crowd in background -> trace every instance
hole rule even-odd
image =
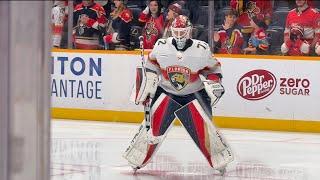
[[[171,37],[170,26],[174,18],[181,14],[188,16],[193,25],[192,38],[199,39],[207,42],[214,41],[213,49],[214,53],[234,54],[258,54],[293,55],[297,56],[302,55],[308,55],[315,56],[320,55],[320,1],[316,0],[215,0],[212,7],[208,0],[179,0],[177,1],[169,0],[74,0],[73,2],[73,29],[72,38],[73,48],[80,49],[100,49],[131,50],[139,47],[139,36],[144,36],[144,49],[152,49],[157,39]],[[54,47],[61,48],[67,48],[67,24],[69,12],[68,9],[68,1],[55,1],[52,11],[53,43]],[[214,17],[209,18],[209,7],[214,9]],[[210,19],[215,26],[210,27]]]

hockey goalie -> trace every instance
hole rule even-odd
[[[230,147],[222,135],[212,122],[212,107],[221,97],[224,93],[224,88],[221,83],[222,75],[220,63],[213,57],[210,48],[208,44],[202,41],[191,39],[191,34],[192,26],[189,20],[186,16],[180,15],[173,22],[171,27],[172,37],[165,39],[159,39],[150,53],[146,62],[137,72],[135,104],[141,104],[145,106],[145,117],[138,131],[130,143],[123,156],[135,171],[145,166],[155,154],[158,149],[165,138],[175,119],[179,120],[213,169],[219,171],[222,175],[225,171],[226,167],[234,158],[232,153]]]

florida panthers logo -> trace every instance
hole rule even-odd
[[[151,22],[146,24],[145,30],[146,38],[149,42],[150,41],[152,37],[153,36],[157,37],[158,35],[158,31],[156,27],[155,28],[155,24],[152,20]]]
[[[252,18],[261,12],[260,8],[256,5],[256,2],[249,1],[246,5],[247,11],[250,17]]]
[[[167,74],[169,78],[170,83],[174,86],[175,89],[179,91],[183,89],[189,82],[190,78],[191,70],[185,67],[177,66],[170,66],[166,68]]]

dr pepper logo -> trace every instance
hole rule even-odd
[[[248,72],[241,77],[238,82],[237,87],[238,94],[245,99],[250,100],[260,100],[265,98],[269,96],[275,89],[277,82],[275,76],[270,72],[266,70],[258,69],[259,70],[255,70]]]

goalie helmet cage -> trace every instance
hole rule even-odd
[[[0,20],[1,24],[0,29],[0,104],[0,180],[49,180],[50,176],[50,158],[49,154],[50,150],[50,86],[49,61],[51,44],[50,20],[52,1],[0,1]],[[26,13],[25,9],[33,9]]]

